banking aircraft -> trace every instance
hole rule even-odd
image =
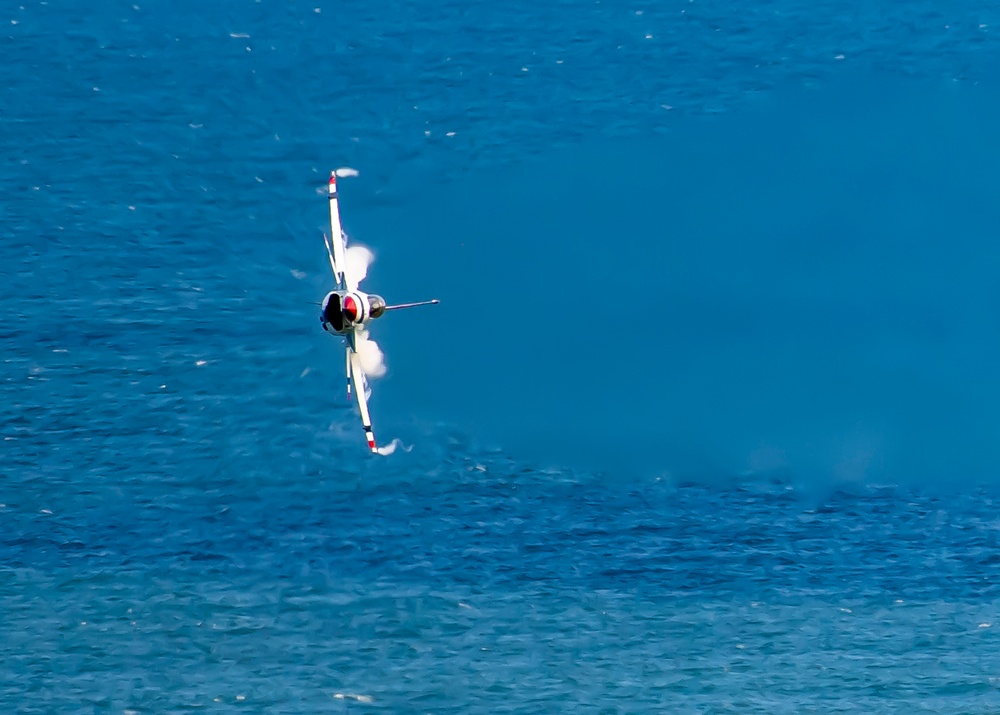
[[[330,238],[323,234],[336,286],[323,300],[320,321],[326,332],[345,338],[347,393],[349,401],[353,387],[368,445],[373,453],[378,452],[372,427],[368,403],[370,389],[364,367],[367,358],[370,369],[373,362],[377,369],[381,369],[381,352],[367,334],[367,321],[383,316],[387,311],[440,303],[437,299],[389,306],[382,297],[361,291],[358,286],[367,274],[367,269],[373,257],[372,253],[362,246],[347,246],[347,237],[341,228],[335,172],[331,172],[328,191],[331,231]]]

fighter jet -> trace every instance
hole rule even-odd
[[[378,452],[372,426],[368,404],[370,389],[363,367],[362,351],[374,352],[377,358],[382,354],[367,336],[367,325],[369,321],[380,317],[389,311],[439,303],[437,299],[389,306],[381,296],[365,293],[358,288],[365,276],[373,254],[362,246],[347,247],[347,237],[341,226],[337,193],[336,172],[331,172],[328,191],[331,233],[329,239],[324,233],[324,239],[336,287],[323,299],[320,321],[324,330],[333,335],[343,337],[345,342],[347,391],[349,401],[353,389],[369,448],[374,453]]]

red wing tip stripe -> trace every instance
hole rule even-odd
[[[331,171],[331,176],[329,182],[332,185],[336,183],[336,173],[335,171]]]

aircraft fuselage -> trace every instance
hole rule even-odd
[[[378,318],[385,312],[386,304],[383,298],[379,296],[358,291],[335,290],[327,294],[322,303],[320,321],[326,331],[344,335],[356,327],[363,325],[370,319]]]

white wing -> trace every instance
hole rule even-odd
[[[338,289],[353,291],[357,290],[361,281],[367,276],[367,270],[374,257],[373,253],[366,247],[358,245],[347,247],[347,238],[340,221],[336,181],[336,172],[331,172],[328,192],[330,211],[331,234],[329,240],[324,233],[324,238],[331,266]]]
[[[377,453],[378,449],[375,442],[367,400],[369,395],[367,382],[358,353],[348,345],[347,349],[351,370],[351,377],[368,445],[372,452]]]
[[[347,268],[346,249],[346,243],[340,220],[336,181],[336,174],[332,172],[329,182],[328,192],[331,228],[331,234],[328,240],[324,234],[324,240],[326,244],[331,266],[338,289],[344,290],[345,286],[345,272]]]

